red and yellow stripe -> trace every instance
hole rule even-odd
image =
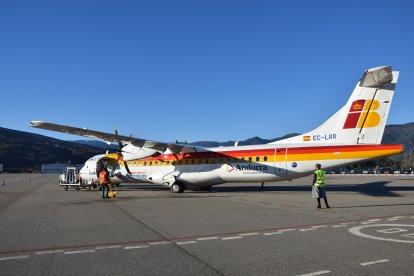
[[[213,152],[208,151],[204,152],[185,153],[175,154],[164,154],[156,157],[133,161],[128,161],[128,165],[132,166],[137,165],[143,166],[148,165],[154,166],[167,165],[184,165],[214,163],[218,164],[223,163],[250,162],[265,162],[265,157],[267,157],[266,162],[279,162],[324,160],[351,159],[369,159],[388,156],[398,154],[403,152],[403,145],[350,145],[348,146],[323,146],[309,147],[287,148],[277,148],[275,156],[275,148],[237,150]],[[118,154],[109,154],[105,156],[114,159],[118,159]],[[119,163],[123,163],[122,157],[119,157]],[[257,156],[260,161],[255,161]],[[252,161],[249,161],[249,157],[252,157]]]

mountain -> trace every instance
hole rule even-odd
[[[109,145],[105,142],[100,141],[96,140],[73,140],[69,142],[73,142],[74,143],[86,145],[91,147],[103,149],[105,151],[108,149],[118,150],[119,146],[114,144],[109,144]]]
[[[39,168],[41,164],[58,162],[65,163],[70,161],[75,164],[83,163],[92,156],[104,153],[107,148],[112,148],[117,149],[117,145],[108,145],[104,142],[92,140],[64,141],[37,134],[9,129],[0,127],[0,163],[4,164],[7,171],[16,170],[32,167]],[[403,154],[391,157],[394,162],[400,162],[402,167],[409,168],[414,166],[414,122],[400,125],[387,125],[384,132],[382,144],[403,144],[405,150]],[[239,142],[238,145],[243,145],[264,144],[298,135],[297,133],[292,133],[284,136],[268,140],[256,136]],[[233,146],[235,141],[220,142],[210,141],[198,141],[190,144],[205,147]]]
[[[401,162],[401,167],[408,168],[414,168],[414,122],[405,124],[397,125],[387,125],[385,128],[384,135],[382,141],[383,144],[404,144],[404,153],[390,158],[395,161]]]
[[[299,135],[299,133],[292,133],[283,136],[272,139],[264,139],[256,136],[242,141],[238,141],[238,145],[248,145],[265,144],[284,139]],[[235,141],[220,142],[208,141],[200,141],[198,142],[194,142],[189,144],[202,147],[212,147],[229,146],[233,146],[235,145]]]
[[[4,128],[0,127],[0,163],[4,164],[4,169],[8,171],[18,171],[24,168],[40,168],[40,164],[53,163],[66,163],[69,161],[74,164],[78,164],[83,163],[92,156],[103,153],[103,150],[89,146],[79,144],[52,138],[46,136]]]

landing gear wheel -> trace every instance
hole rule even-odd
[[[67,191],[68,191],[68,186],[64,186],[64,190]]]
[[[183,193],[185,189],[184,185],[176,183],[175,183],[171,186],[171,190],[175,193]]]

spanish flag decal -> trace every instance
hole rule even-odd
[[[310,136],[303,136],[303,141],[310,141]]]

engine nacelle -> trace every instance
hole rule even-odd
[[[143,159],[156,156],[161,155],[161,152],[158,150],[147,148],[143,148],[137,147],[131,144],[125,145],[122,149],[123,160],[126,161]]]
[[[157,174],[149,176],[147,179],[152,182],[158,184],[167,185],[165,186],[170,186],[176,182],[176,176],[178,173],[179,172],[175,171],[174,172],[166,174]]]

